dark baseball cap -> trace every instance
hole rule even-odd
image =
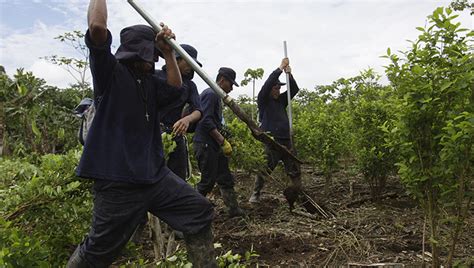
[[[238,83],[235,80],[236,76],[236,72],[232,69],[227,67],[221,67],[217,73],[223,76],[230,81],[236,86],[239,87]]]
[[[202,67],[202,65],[197,59],[198,53],[196,49],[192,46],[187,44],[180,44],[180,45],[189,55],[190,56],[194,59],[199,66]],[[177,54],[176,58],[181,58],[181,55]]]

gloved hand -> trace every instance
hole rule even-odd
[[[221,146],[223,152],[226,157],[230,157],[232,153],[232,147],[230,143],[225,139],[224,140],[224,141],[222,145]]]

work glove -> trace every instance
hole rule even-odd
[[[224,141],[222,145],[221,144],[221,148],[223,152],[223,153],[226,157],[230,157],[232,153],[232,147],[230,143],[225,139],[224,140]]]

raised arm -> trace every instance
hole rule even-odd
[[[291,99],[293,99],[299,91],[299,88],[293,76],[291,71],[291,67],[289,65],[285,68],[285,72],[289,74],[290,82],[290,95]],[[284,104],[286,106],[288,102],[287,93],[287,91],[281,93],[279,98]]]
[[[91,0],[89,5],[88,14],[88,27],[90,34],[91,40],[95,45],[99,46],[104,44],[107,40],[107,9],[106,0]]]
[[[182,80],[180,72],[177,63],[174,50],[165,40],[167,38],[171,38],[175,39],[174,33],[165,25],[161,22],[162,30],[157,35],[155,41],[158,48],[162,53],[165,60],[167,72],[167,81],[168,85],[176,87],[182,87]]]
[[[263,102],[270,97],[270,93],[273,87],[281,74],[286,68],[289,64],[289,59],[287,58],[283,58],[281,63],[279,67],[271,73],[269,77],[267,79],[262,87],[262,88],[258,95],[258,101],[259,103]]]
[[[292,100],[299,91],[299,88],[291,72],[289,72],[290,74],[290,94]]]

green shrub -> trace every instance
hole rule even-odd
[[[70,250],[81,241],[88,230],[91,218],[92,198],[89,190],[91,182],[78,180],[73,174],[79,158],[80,152],[72,151],[64,155],[42,155],[39,165],[34,168],[27,162],[4,160],[0,161],[0,170],[8,169],[12,180],[16,180],[14,184],[9,183],[1,185],[0,198],[1,212],[10,223],[3,228],[16,228],[21,235],[29,236],[35,241],[39,241],[41,245],[49,254],[47,262],[55,266],[62,264],[70,254]],[[29,176],[25,176],[25,170],[32,170]],[[11,165],[12,161],[16,163],[16,171]]]
[[[433,254],[433,267],[439,267],[439,249],[444,246],[440,227],[445,222],[457,223],[448,227],[452,230],[449,239],[449,256],[446,262],[447,266],[452,266],[454,249],[461,232],[464,220],[471,204],[473,194],[472,185],[474,176],[472,166],[473,162],[473,138],[472,131],[474,123],[472,116],[474,108],[474,55],[468,44],[474,35],[473,30],[461,29],[460,24],[453,21],[457,16],[449,9],[437,8],[429,18],[429,25],[425,28],[417,27],[421,33],[416,41],[412,42],[412,47],[400,58],[388,49],[386,57],[392,60],[386,72],[395,90],[397,100],[395,104],[396,118],[391,133],[393,134],[392,143],[399,151],[401,156],[397,164],[400,178],[410,192],[418,199],[425,210],[430,226],[430,238]]]

